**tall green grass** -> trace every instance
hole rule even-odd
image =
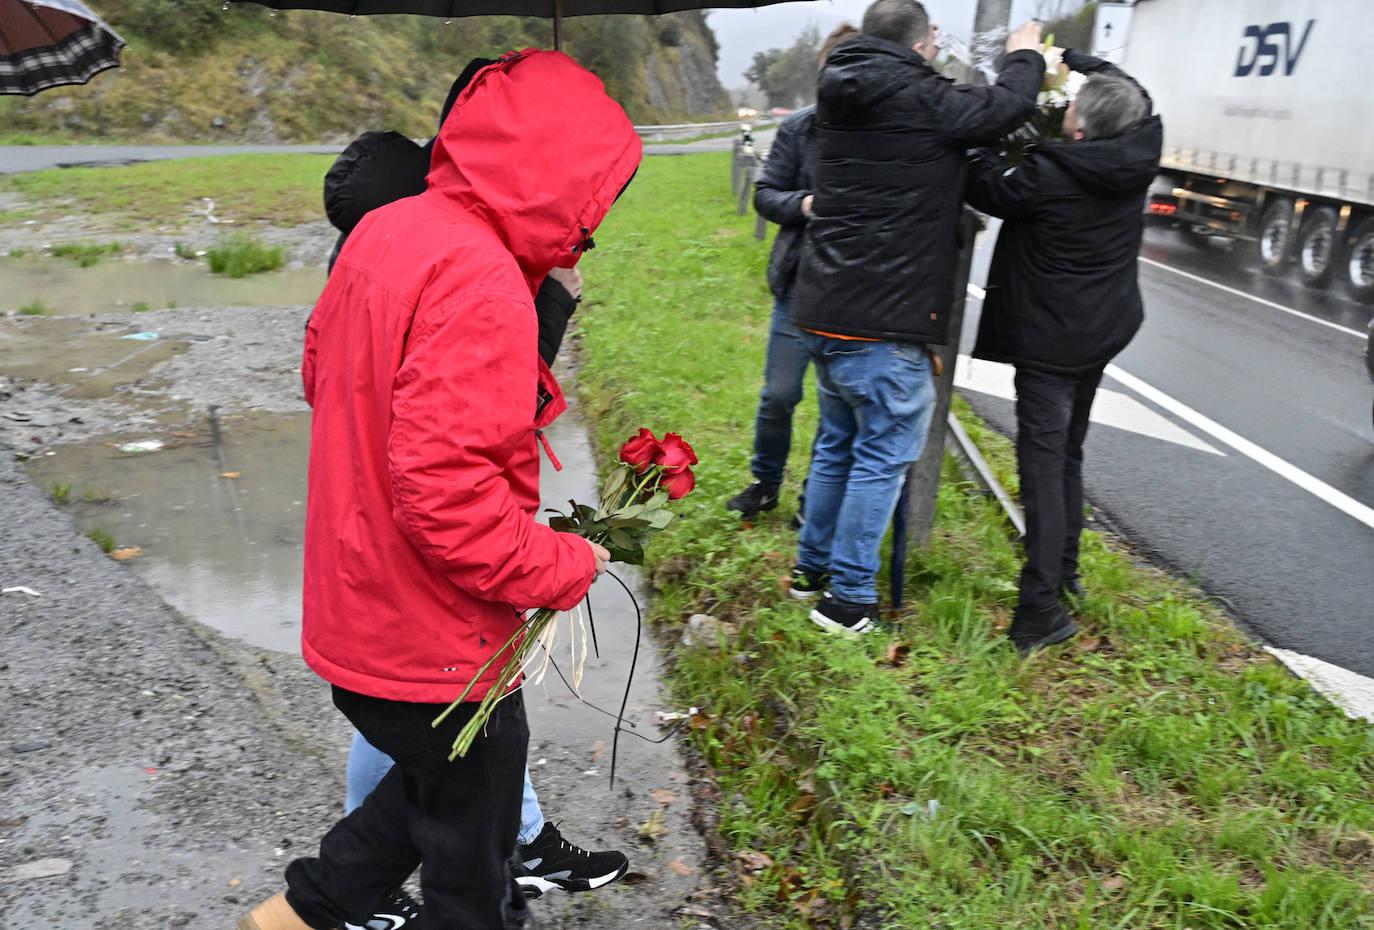
[[[704,610],[726,623],[720,644],[676,649],[667,677],[678,705],[704,709],[691,738],[710,768],[717,792],[718,831],[733,849],[757,854],[733,864],[736,901],[772,928],[864,926],[953,930],[1352,930],[1374,926],[1374,727],[1345,717],[1244,638],[1190,587],[1136,562],[1111,541],[1091,532],[1084,542],[1084,633],[1073,645],[1021,662],[1004,642],[1020,555],[998,510],[947,469],[933,545],[910,559],[907,582],[912,601],[887,634],[852,643],[824,637],[782,591],[797,539],[787,528],[816,415],[810,400],[800,411],[784,508],[744,529],[722,503],[745,484],[771,301],[763,282],[768,245],[752,239],[753,220],[734,216],[727,155],[649,159],[597,237],[600,247],[585,261],[579,390],[605,456],[639,426],[683,432],[701,456],[699,492],[684,502],[685,518],[650,551],[656,617],[672,639],[687,615]],[[1014,487],[1011,448],[962,409],[970,431]]]
[[[285,257],[284,248],[277,246],[267,246],[257,239],[246,234],[239,233],[223,238],[214,246],[207,250],[207,261],[212,272],[234,278],[240,278],[250,275],[279,269],[284,266]]]

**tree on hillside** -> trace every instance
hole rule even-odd
[[[1097,2],[1093,0],[1085,3],[1080,0],[1039,0],[1035,15],[1045,23],[1044,33],[1047,37],[1052,34],[1056,45],[1065,48],[1072,48],[1091,51]]]
[[[763,91],[770,107],[794,108],[812,102],[814,98],[821,39],[819,28],[813,24],[804,29],[792,46],[786,49],[774,49],[755,53],[753,62],[743,76]]]

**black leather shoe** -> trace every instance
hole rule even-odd
[[[1037,650],[1064,642],[1080,632],[1078,625],[1061,605],[1035,610],[1017,606],[1008,635],[1020,654],[1024,657]]]

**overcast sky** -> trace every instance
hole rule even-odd
[[[721,51],[718,71],[722,82],[729,89],[746,85],[742,73],[750,64],[755,52],[775,47],[788,47],[808,24],[815,23],[823,35],[840,22],[847,20],[857,26],[870,0],[805,0],[749,9],[716,9],[710,11],[708,19],[720,42]],[[923,0],[933,20],[943,29],[966,38],[971,31],[977,0]],[[1013,0],[1013,18],[1019,22],[1033,15],[1040,4],[1035,0]]]

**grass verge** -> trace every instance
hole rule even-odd
[[[120,254],[123,250],[123,246],[117,242],[105,243],[72,242],[53,245],[50,250],[53,257],[70,259],[80,267],[91,267],[99,263],[103,258]]]
[[[232,278],[241,278],[249,275],[281,269],[285,261],[284,248],[277,246],[268,246],[248,235],[239,233],[224,238],[206,252],[206,256],[211,272],[217,274],[224,274]]]
[[[111,167],[81,167],[31,172],[0,177],[0,192],[13,192],[23,196],[23,219],[35,218],[49,221],[73,214],[110,216],[133,226],[177,226],[193,219],[202,219],[213,200],[213,214],[221,220],[282,226],[296,225],[321,218],[320,200],[324,174],[334,159],[328,155],[289,154],[198,157]]]
[[[688,614],[707,611],[725,624],[717,646],[677,648],[668,678],[678,704],[703,708],[691,737],[710,767],[719,797],[719,832],[736,852],[737,901],[772,927],[895,927],[1162,930],[1349,930],[1374,926],[1374,728],[1347,718],[1247,641],[1190,588],[1134,561],[1099,534],[1084,540],[1084,635],[1069,648],[1020,663],[1000,637],[1014,600],[1018,553],[997,510],[946,472],[934,544],[907,567],[911,604],[888,634],[853,643],[823,637],[779,585],[795,554],[787,507],[746,530],[721,505],[745,483],[770,303],[763,280],[768,245],[751,239],[752,220],[734,216],[727,154],[647,160],[584,264],[588,296],[579,315],[583,360],[579,388],[603,456],[639,426],[683,432],[701,455],[699,492],[650,554],[656,617],[672,639]],[[971,433],[1009,480],[1012,450],[964,411]],[[815,417],[810,401],[799,413],[790,505]]]

